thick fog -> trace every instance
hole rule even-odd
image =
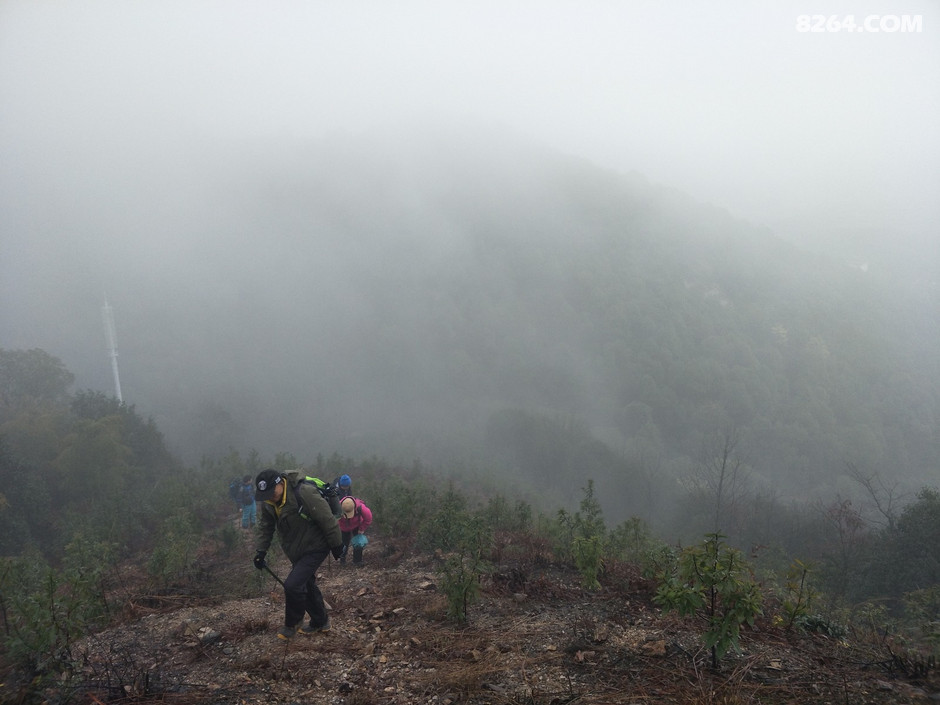
[[[396,360],[369,365],[369,379],[357,378],[355,359],[397,348],[389,330],[377,334],[383,294],[361,286],[393,268],[421,269],[423,281],[459,273],[464,244],[448,230],[454,222],[423,206],[445,192],[447,159],[427,159],[437,144],[479,159],[478,171],[517,179],[538,178],[538,149],[582,159],[612,173],[677,190],[807,249],[836,254],[863,267],[911,267],[912,277],[935,277],[940,259],[940,14],[935,3],[834,2],[821,11],[838,19],[839,31],[822,26],[805,3],[507,2],[59,2],[7,0],[0,13],[0,348],[45,348],[75,372],[77,388],[113,389],[100,311],[106,295],[114,307],[126,398],[171,427],[169,407],[185,403],[225,417],[243,403],[257,412],[251,423],[276,423],[263,412],[285,402],[298,417],[329,425],[335,437],[360,431],[348,421],[410,414],[447,374],[428,359],[426,387],[398,389]],[[285,400],[291,385],[273,371],[295,372],[318,355],[350,364],[318,376],[305,401]],[[359,236],[385,228],[400,237],[386,252]],[[378,159],[385,174],[402,173],[397,189],[369,181]],[[545,369],[584,365],[560,352],[537,361]],[[201,333],[168,345],[181,316]],[[330,387],[331,410],[317,409],[317,395]],[[140,376],[162,381],[140,397]],[[164,352],[141,369],[142,353],[157,348]],[[459,209],[470,219],[481,217],[469,202]],[[233,419],[235,435],[249,421]],[[482,164],[487,153],[505,161]],[[309,333],[330,330],[328,341]],[[492,149],[502,139],[516,146]]]
[[[339,129],[352,131],[390,119],[476,119],[504,123],[561,149],[621,170],[635,170],[755,221],[783,229],[836,218],[842,227],[901,230],[909,237],[927,237],[937,222],[940,41],[934,2],[833,4],[813,11],[881,31],[798,31],[798,17],[808,9],[795,2],[664,5],[656,2],[436,3],[171,2],[71,4],[17,1],[4,3],[0,18],[3,175],[26,188],[33,180],[55,178],[66,189],[77,179],[108,185],[108,166],[146,165],[168,148],[196,149],[201,141],[274,135],[298,141]]]

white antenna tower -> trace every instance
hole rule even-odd
[[[114,377],[115,395],[119,402],[123,402],[119,377],[118,364],[117,359],[118,355],[116,343],[116,332],[112,309],[108,303],[105,295],[105,302],[103,308],[103,318],[109,345],[109,352],[111,360],[113,376]]]

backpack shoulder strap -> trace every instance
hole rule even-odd
[[[292,486],[295,498],[298,505],[298,514],[305,519],[310,520],[310,515],[303,501],[300,491],[301,486],[305,480],[302,479]]]

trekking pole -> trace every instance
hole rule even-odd
[[[266,561],[263,566],[274,578],[282,587],[285,587],[284,582],[279,578],[277,574],[273,572],[267,564]]]

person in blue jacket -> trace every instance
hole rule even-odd
[[[346,497],[352,496],[351,483],[351,479],[348,474],[344,474],[334,480],[334,486],[336,487],[337,497],[341,500]]]
[[[241,522],[242,529],[251,529],[257,524],[257,516],[254,483],[251,475],[246,475],[243,479],[239,494],[242,513]]]

